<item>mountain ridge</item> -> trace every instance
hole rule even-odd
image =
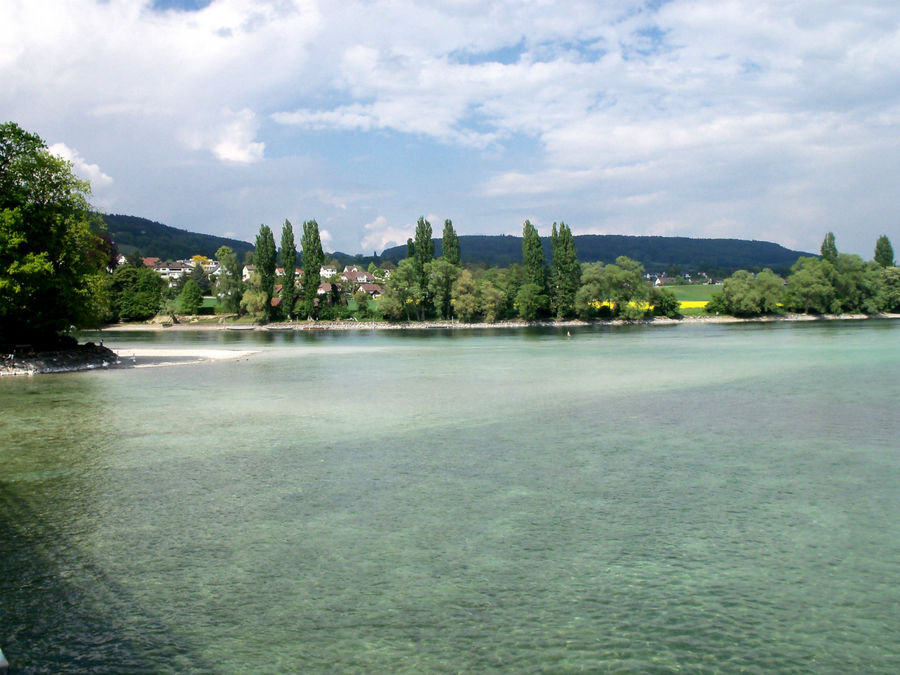
[[[799,256],[810,256],[815,254],[791,250],[772,242],[726,238],[669,237],[656,235],[575,235],[574,240],[580,262],[613,262],[617,256],[624,255],[641,262],[648,271],[663,271],[677,267],[687,272],[702,271],[712,275],[726,276],[737,269],[757,270],[768,267],[778,272],[786,272]],[[242,261],[245,254],[254,250],[254,245],[244,241],[180,229],[137,216],[117,214],[103,214],[109,235],[124,254],[139,250],[143,256],[152,256],[167,260],[182,259],[198,254],[213,258],[220,245],[230,246]],[[521,237],[513,235],[459,235],[463,264],[506,267],[521,262]],[[388,260],[396,264],[406,256],[406,245],[387,248],[379,255],[348,254],[339,251],[327,255],[342,265],[380,263]],[[541,237],[546,259],[551,260],[551,246],[549,237]],[[442,254],[441,239],[435,241],[435,257]]]

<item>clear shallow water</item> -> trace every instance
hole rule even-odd
[[[0,646],[20,672],[105,670],[135,672],[529,672],[570,670],[896,672],[900,666],[900,424],[900,322],[657,327],[528,332],[291,334],[201,333],[105,335],[108,346],[230,346],[262,350],[247,360],[0,381]]]

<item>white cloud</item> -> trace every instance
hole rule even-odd
[[[113,178],[108,175],[101,170],[98,164],[89,163],[75,150],[62,143],[56,143],[47,147],[48,151],[53,154],[71,163],[75,174],[91,183],[92,187],[101,187],[109,185],[113,182]]]
[[[252,163],[263,159],[265,144],[255,140],[258,126],[255,119],[255,115],[249,108],[237,112],[223,111],[218,115],[219,119],[215,121],[207,120],[207,127],[185,132],[184,136],[187,143],[193,149],[210,151],[219,160],[238,163]]]
[[[391,226],[385,216],[379,216],[373,221],[368,223],[363,226],[365,233],[360,243],[363,251],[381,251],[392,246],[401,245],[415,234],[415,225]]]
[[[150,0],[5,0],[0,28],[0,103],[8,119],[84,151],[98,169],[97,179],[118,207],[152,217],[172,216],[183,226],[251,233],[260,221],[275,222],[312,205],[331,229],[340,243],[362,241],[365,250],[405,241],[410,231],[391,225],[431,209],[501,232],[521,224],[518,215],[609,231],[720,232],[815,244],[829,228],[867,254],[881,230],[898,239],[892,180],[900,168],[900,6],[879,1],[798,3],[695,0],[598,2],[430,1],[213,0],[200,11],[155,11]]]
[[[320,241],[324,250],[332,250],[333,244],[333,236],[329,230],[325,229],[320,229],[319,231]]]

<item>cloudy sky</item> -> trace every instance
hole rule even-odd
[[[817,251],[826,230],[835,232],[839,249],[871,258],[877,236],[885,233],[900,250],[900,5],[894,0],[693,0],[610,1],[496,0],[0,0],[0,116],[39,134],[93,183],[93,203],[106,212],[144,216],[179,228],[252,240],[259,227],[316,218],[331,250],[370,253],[407,240],[419,215],[429,217],[437,234],[448,217],[460,234],[519,233],[527,217],[546,235],[553,221],[564,220],[575,233],[655,234],[771,240],[799,250]]]

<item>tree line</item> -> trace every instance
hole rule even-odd
[[[722,291],[714,294],[707,308],[707,312],[728,314],[736,316],[754,316],[774,314],[784,311],[812,314],[831,314],[854,313],[871,314],[900,311],[900,270],[896,265],[892,246],[886,234],[876,240],[873,260],[865,261],[857,254],[838,253],[833,232],[827,232],[820,249],[821,257],[800,257],[792,267],[787,279],[783,280],[767,269],[755,275],[743,270],[739,271],[724,281]]]
[[[316,220],[304,221],[299,252],[290,221],[283,223],[279,250],[270,227],[261,225],[253,254],[254,272],[245,284],[237,253],[226,245],[215,253],[221,267],[214,285],[206,274],[201,255],[191,273],[171,287],[153,270],[145,267],[136,252],[120,267],[115,244],[102,230],[102,220],[89,206],[90,185],[75,176],[68,162],[49,153],[43,139],[10,122],[0,125],[0,346],[57,344],[72,327],[93,327],[109,321],[147,319],[160,312],[197,314],[204,295],[215,294],[223,312],[254,315],[266,320],[301,318],[382,318],[388,320],[456,319],[467,322],[482,321],[620,317],[632,320],[655,314],[678,316],[679,301],[669,289],[651,287],[639,262],[621,255],[612,263],[580,263],[571,229],[563,221],[552,225],[549,264],[536,228],[527,219],[523,226],[521,262],[505,267],[464,266],[459,239],[450,220],[445,220],[438,258],[430,222],[421,216],[400,263],[370,264],[369,271],[391,272],[382,297],[374,304],[363,291],[351,296],[335,284],[320,295],[320,269],[325,260]],[[900,310],[900,274],[888,236],[878,237],[872,262],[837,250],[833,233],[827,233],[818,257],[799,257],[785,280],[767,268],[756,274],[741,270],[730,276],[708,304],[707,311],[744,316],[789,312],[820,313],[874,313]],[[278,288],[275,270],[279,256],[285,271]],[[304,274],[298,287],[293,272],[299,261]]]

